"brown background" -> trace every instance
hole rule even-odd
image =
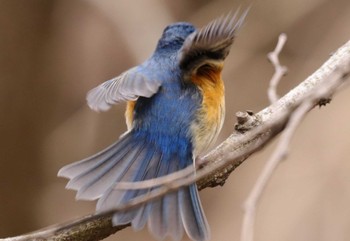
[[[56,177],[57,170],[64,165],[83,158],[112,143],[125,129],[123,114],[124,105],[116,106],[109,112],[100,114],[90,111],[85,103],[86,92],[98,84],[141,62],[151,54],[164,27],[173,21],[189,21],[198,26],[204,25],[214,18],[237,8],[239,1],[225,0],[217,1],[199,0],[193,1],[149,0],[145,1],[85,0],[0,0],[0,237],[16,235],[93,212],[94,202],[76,202],[72,191],[64,190],[66,180]],[[297,131],[288,160],[283,162],[273,177],[258,207],[256,230],[256,241],[350,240],[350,132],[349,89],[336,96],[331,105],[311,112]],[[350,1],[346,0],[259,0],[254,5],[225,65],[224,74],[226,85],[227,117],[219,141],[227,137],[233,128],[235,111],[251,109],[257,112],[268,104],[266,91],[273,69],[266,59],[266,54],[274,48],[279,33],[286,32],[289,38],[280,60],[289,67],[289,73],[278,90],[282,94],[312,73],[339,46],[350,38]],[[221,241],[238,240],[242,221],[242,205],[274,145],[252,157],[233,173],[224,187],[204,190],[201,194],[212,231],[212,240]],[[129,228],[107,240],[152,240],[147,231],[135,233]]]

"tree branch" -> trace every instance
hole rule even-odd
[[[320,106],[329,103],[330,99],[324,97],[327,97],[343,84],[344,77],[344,73],[340,68],[331,75],[328,81],[321,85],[316,87],[315,90],[310,93],[309,97],[304,100],[293,112],[289,117],[287,125],[280,138],[278,144],[270,158],[267,162],[265,166],[257,180],[244,205],[244,215],[242,228],[241,241],[253,241],[254,233],[254,226],[257,204],[270,179],[277,167],[287,156],[291,140],[297,128],[310,109],[311,109],[317,104]]]
[[[268,90],[268,96],[271,104],[275,103],[279,98],[277,94],[277,87],[279,83],[281,78],[287,73],[287,67],[281,65],[278,57],[284,46],[287,40],[287,35],[283,33],[279,35],[278,42],[274,51],[270,52],[267,57],[268,57],[268,59],[272,64],[275,69],[275,70],[274,74],[270,81],[270,84]]]
[[[191,175],[181,179],[177,179],[172,185],[165,185],[158,189],[160,193],[146,198],[151,199],[177,188],[182,185],[188,185],[197,179],[198,189],[217,186],[224,184],[230,173],[253,153],[259,150],[283,130],[291,115],[296,108],[307,99],[310,98],[311,93],[327,86],[327,82],[334,81],[334,76],[338,76],[336,83],[341,83],[349,72],[350,68],[350,40],[339,49],[313,74],[283,97],[273,104],[254,115],[250,112],[244,113],[239,115],[238,123],[235,127],[236,131],[228,138],[206,156],[202,158],[204,167],[197,171],[196,176]],[[8,241],[33,240],[82,240],[86,241],[100,240],[128,226],[129,225],[112,227],[111,217],[114,212],[124,208],[130,208],[134,205],[139,205],[147,199],[144,199],[132,204],[104,213],[94,214],[65,224],[61,224],[41,230],[25,235],[4,239]],[[324,97],[317,97],[313,102],[313,106],[317,104],[323,99],[333,95],[337,90],[332,86],[325,90]]]

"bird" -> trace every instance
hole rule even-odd
[[[58,176],[69,179],[66,188],[77,191],[76,200],[97,200],[96,211],[101,212],[111,210],[155,189],[155,187],[138,190],[122,190],[114,188],[119,182],[138,182],[165,176],[195,164],[197,158],[206,151],[216,139],[223,125],[225,110],[224,83],[221,76],[224,62],[249,10],[241,12],[237,10],[234,14],[223,15],[199,29],[187,22],[179,22],[168,25],[164,30],[157,44],[154,52],[146,61],[99,85],[87,93],[87,103],[93,111],[107,111],[112,105],[126,102],[126,110],[125,114],[127,130],[116,142],[100,152],[83,160],[69,164],[59,170]],[[150,201],[132,210],[114,213],[112,219],[113,226],[130,224],[135,231],[141,230],[147,225],[149,231],[158,241],[169,237],[176,241],[181,240],[185,233],[193,241],[206,241],[210,239],[209,228],[195,183],[167,194],[159,199]]]

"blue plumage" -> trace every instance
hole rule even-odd
[[[111,105],[123,101],[128,101],[126,116],[129,130],[115,143],[96,155],[64,167],[57,174],[70,179],[66,188],[77,190],[77,199],[97,200],[97,211],[105,211],[127,202],[156,188],[137,190],[121,190],[114,188],[117,182],[136,182],[164,176],[193,165],[195,156],[202,152],[216,137],[221,128],[224,115],[223,83],[221,79],[222,63],[228,53],[237,29],[242,24],[245,13],[236,21],[236,16],[217,19],[198,31],[190,23],[176,23],[166,27],[153,55],[143,63],[102,84],[89,92],[87,98],[89,106],[94,110],[101,111],[109,109]],[[199,198],[196,184],[192,184],[131,210],[114,214],[112,220],[114,225],[130,223],[135,230],[141,230],[146,224],[156,239],[161,240],[168,236],[175,240],[181,240],[184,232],[193,240],[204,241],[209,239],[209,228]]]

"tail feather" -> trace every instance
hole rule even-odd
[[[137,194],[145,190],[133,190],[129,191],[119,190],[114,188],[114,184],[119,181],[129,181],[127,182],[135,181],[139,181],[147,179],[153,178],[156,172],[157,168],[154,168],[160,163],[160,155],[153,151],[149,151],[150,146],[144,144],[137,147],[138,150],[136,156],[134,152],[129,155],[134,158],[132,159],[133,165],[128,170],[124,169],[123,172],[123,176],[122,176],[113,182],[109,189],[104,192],[102,196],[98,201],[97,206],[97,211],[102,211],[110,209],[116,206],[117,203],[124,203],[137,196]]]
[[[125,137],[118,142],[116,142],[100,152],[99,152],[94,155],[82,160],[65,166],[59,170],[58,175],[59,177],[63,177],[71,179],[83,174],[88,171],[93,169],[108,160],[120,150],[124,149],[126,145],[130,144],[126,139]]]
[[[180,189],[180,212],[182,216],[182,220],[187,234],[193,240],[209,240],[210,236],[210,232],[209,231],[207,222],[202,209],[201,202],[200,202],[197,188],[196,184],[193,184],[188,187],[183,187],[185,188]]]
[[[159,199],[158,199],[153,202],[151,207],[151,211],[149,215],[149,219],[148,226],[150,231],[157,237],[162,241],[165,237],[167,233],[167,221],[163,207],[163,206],[167,204],[165,203],[166,199],[167,198],[163,197]],[[159,164],[158,172],[156,176],[157,177],[163,176],[169,173],[169,168],[171,163],[169,159],[165,154],[160,161]],[[171,196],[167,195],[168,199],[172,197]],[[167,208],[173,208],[175,207],[169,206]]]
[[[164,167],[166,163],[162,159],[163,157],[160,152],[148,146],[145,150],[147,154],[146,156],[140,157],[140,162],[142,165],[135,171],[136,175],[134,175],[132,179],[124,180],[122,181],[140,181],[157,177],[165,175],[167,173]],[[105,209],[109,209],[109,205],[115,206],[116,200],[116,196],[121,195],[117,203],[125,203],[134,198],[140,195],[145,194],[150,191],[146,189],[140,190],[123,191],[110,189],[109,192],[100,199],[97,206],[103,210]],[[112,220],[113,224],[117,225],[129,223],[133,221],[139,214],[145,206],[144,204],[142,207],[135,210],[130,211],[126,212],[120,212],[115,214]],[[144,217],[148,219],[148,215]],[[151,214],[154,212],[152,210]]]
[[[139,230],[143,229],[146,224],[149,217],[149,215],[153,205],[153,203],[149,203],[140,207],[138,212],[134,219],[130,222],[132,222],[132,226],[135,230]],[[152,159],[148,166],[144,176],[139,180],[145,180],[157,177],[158,176],[161,162],[161,157],[163,156],[159,154],[155,154]],[[147,190],[145,189],[140,191],[139,195],[143,195],[151,191],[152,190]],[[117,220],[115,220],[115,223],[117,223]]]
[[[142,230],[145,226],[147,222],[151,206],[151,204],[146,204],[140,207],[138,212],[134,219],[133,219],[131,223],[134,230],[137,231]]]
[[[167,194],[167,195],[162,198],[157,200],[152,204],[150,216],[148,224],[151,232],[161,239],[163,239],[167,236],[173,237],[173,240],[179,240],[182,238],[184,229],[182,224],[179,205],[179,195],[178,191]],[[168,169],[166,173],[171,173],[179,170],[179,160],[168,160]]]
[[[164,239],[166,235],[166,220],[163,220],[164,218],[163,208],[164,198],[161,198],[153,202],[148,223],[148,227],[151,233],[155,236],[160,240]]]
[[[94,200],[98,198],[124,173],[121,172],[127,169],[134,163],[126,158],[135,156],[138,150],[134,148],[136,144],[130,141],[130,136],[126,136],[119,141],[120,145],[117,146],[118,142],[112,145],[96,155],[79,162],[63,167],[59,172],[59,176],[68,177],[71,179],[65,188],[76,190],[78,191],[77,195],[77,199],[84,200]],[[96,165],[92,165],[93,161]]]
[[[98,169],[97,168],[86,175],[76,180],[75,179],[71,180],[75,184],[79,184],[78,189],[77,198],[80,199],[90,200],[94,200],[101,197],[113,184],[123,177],[126,173],[135,163],[133,159],[129,159],[126,155],[132,154],[133,155],[137,155],[139,152],[139,150],[135,149],[127,153],[122,153],[122,155],[117,155],[112,157],[111,161],[107,162],[105,166]],[[125,157],[119,162],[113,162],[114,158],[118,159]]]
[[[78,190],[77,199],[86,199],[91,200],[98,199],[96,210],[100,212],[108,210],[149,192],[153,189],[132,190],[119,190],[114,188],[116,183],[122,181],[140,181],[162,176],[176,171],[192,164],[192,153],[175,153],[170,153],[139,135],[133,135],[132,131],[125,135],[117,142],[98,154],[79,162],[64,167],[60,170],[58,175],[72,179],[67,183],[67,188]],[[168,236],[177,241],[182,239],[184,230],[192,240],[201,241],[205,241],[209,239],[209,235],[208,226],[200,202],[197,189],[195,183],[168,194],[161,198],[143,205],[132,210],[115,213],[112,219],[114,225],[118,225],[130,223],[135,230],[140,230],[147,224],[150,231],[157,239],[161,240]]]
[[[167,234],[165,235],[172,237],[175,241],[179,240],[183,237],[184,229],[181,218],[180,209],[179,196],[179,192],[177,191],[178,192],[171,193],[165,196],[164,199],[163,207],[163,211],[165,214],[166,225]]]
[[[167,235],[171,237],[175,240],[179,240],[183,237],[184,230],[181,218],[180,209],[180,207],[179,192],[177,191],[164,196],[163,211],[166,225]],[[172,173],[178,171],[179,169],[179,162],[173,161],[170,166],[169,171],[168,173]]]

